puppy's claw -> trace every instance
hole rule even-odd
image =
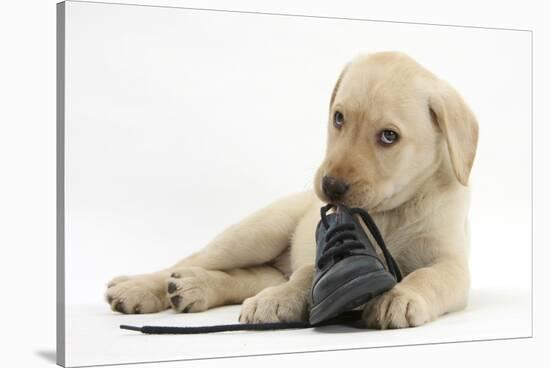
[[[171,294],[175,292],[178,288],[176,284],[172,282],[170,282],[169,284],[168,282],[167,292]]]
[[[179,306],[181,302],[182,298],[180,295],[176,295],[172,297],[171,296],[170,300],[173,306],[177,309]]]
[[[118,301],[115,305],[114,307],[115,311],[117,311],[121,313],[125,313],[124,310],[124,305],[122,301]]]

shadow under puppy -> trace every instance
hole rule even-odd
[[[405,277],[394,288],[364,305],[363,317],[371,328],[398,328],[421,325],[443,314],[464,308],[467,303],[469,288],[468,254],[469,242],[467,218],[469,198],[467,185],[477,146],[478,126],[475,117],[455,89],[404,54],[395,52],[383,52],[357,57],[346,66],[339,77],[331,96],[326,155],[316,174],[313,191],[296,194],[282,199],[260,210],[224,231],[198,252],[161,271],[129,277],[117,277],[108,284],[106,298],[112,309],[124,313],[152,313],[171,308],[179,312],[198,312],[222,305],[243,303],[239,321],[251,323],[307,320],[315,257],[315,231],[322,202],[339,203],[368,210],[374,218]]]

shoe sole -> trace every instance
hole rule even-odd
[[[309,320],[310,324],[315,325],[321,322],[335,317],[344,312],[349,311],[361,305],[366,303],[374,297],[392,288],[397,282],[390,273],[386,271],[379,271],[372,273],[362,275],[348,282],[335,290],[319,303],[311,308]]]

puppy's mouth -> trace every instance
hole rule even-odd
[[[386,195],[379,198],[376,194],[372,189],[364,189],[356,193],[350,193],[350,195],[332,203],[338,204],[342,204],[349,207],[358,207],[373,213],[385,211],[392,208],[390,202],[396,195],[396,193],[389,193]]]
[[[334,199],[329,198],[325,193],[321,192],[320,199],[327,203],[331,203],[337,205],[343,205],[351,208],[355,207],[362,208],[368,210],[372,207],[372,200],[371,196],[368,191],[365,192],[361,191],[360,193],[356,193],[352,192],[340,198]]]

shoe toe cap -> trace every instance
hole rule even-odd
[[[313,304],[318,303],[339,288],[358,277],[364,276],[369,273],[383,271],[384,267],[378,259],[370,256],[357,255],[345,258],[336,263],[323,272],[317,274],[314,280],[312,291],[312,296]]]

